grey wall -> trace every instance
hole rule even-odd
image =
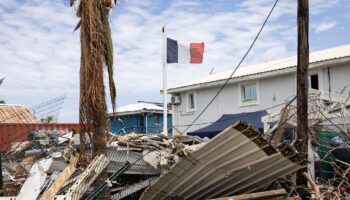
[[[254,81],[258,81],[258,87],[259,101],[257,105],[245,106],[240,105],[240,84],[244,84],[245,82],[231,84],[226,86],[224,89],[204,113],[194,124],[199,124],[191,127],[186,131],[193,131],[208,125],[219,118],[224,114],[231,114],[245,112],[249,112],[266,109],[282,103],[288,99],[292,99],[296,94],[296,74],[294,73],[287,74],[256,80],[249,80],[249,82]],[[198,115],[210,101],[218,91],[220,87],[213,87],[194,91],[189,91],[180,93],[181,99],[181,104],[177,105],[173,105],[173,123],[176,129],[183,132],[187,126],[182,125],[189,125]],[[338,66],[330,67],[331,81],[331,88],[332,92],[340,90],[344,85],[348,85],[345,91],[347,95],[350,90],[350,65]],[[323,68],[319,69],[314,69],[310,70],[310,74],[319,74],[319,80],[320,90],[328,91],[329,81],[328,82],[327,68]],[[186,93],[188,92],[195,92],[196,98],[196,111],[192,112],[187,112],[187,104]],[[281,107],[266,110],[269,112],[278,111]]]

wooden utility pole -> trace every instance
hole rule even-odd
[[[307,159],[308,143],[308,76],[309,54],[309,44],[308,40],[309,26],[309,0],[298,0],[298,14],[297,18],[298,34],[298,50],[297,73],[297,132],[298,140],[296,144],[296,147],[298,151],[305,154],[305,159]]]

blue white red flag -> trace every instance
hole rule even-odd
[[[167,39],[167,63],[171,63],[190,64],[199,64],[203,62],[204,47],[204,43],[203,42],[199,43],[186,43],[175,40],[168,38]]]

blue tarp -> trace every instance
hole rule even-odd
[[[263,124],[260,119],[268,113],[264,110],[261,111],[251,112],[250,112],[235,114],[226,114],[221,116],[217,121],[210,125],[192,132],[188,132],[188,135],[197,136],[204,138],[205,137],[211,138],[215,136],[231,125],[239,121],[245,121],[254,126],[260,130],[263,130]]]

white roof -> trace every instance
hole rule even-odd
[[[286,58],[252,65],[244,67],[240,67],[235,73],[232,78],[236,78],[251,75],[257,74],[279,70],[296,67],[297,63],[297,56],[296,56]],[[346,57],[350,56],[350,45],[343,45],[345,46],[340,46],[333,48],[323,50],[310,53],[309,59],[309,63],[316,63],[322,61],[332,60],[333,59]],[[228,79],[233,71],[233,69],[223,72],[210,75],[194,80],[179,84],[169,88],[170,94],[174,90],[180,90],[187,87],[207,83]]]
[[[147,103],[141,102],[142,103],[137,103],[125,105],[123,106],[117,107],[116,112],[118,114],[122,114],[142,112],[146,111],[157,112],[162,112],[164,108],[151,103]],[[112,113],[112,111],[109,112]]]

